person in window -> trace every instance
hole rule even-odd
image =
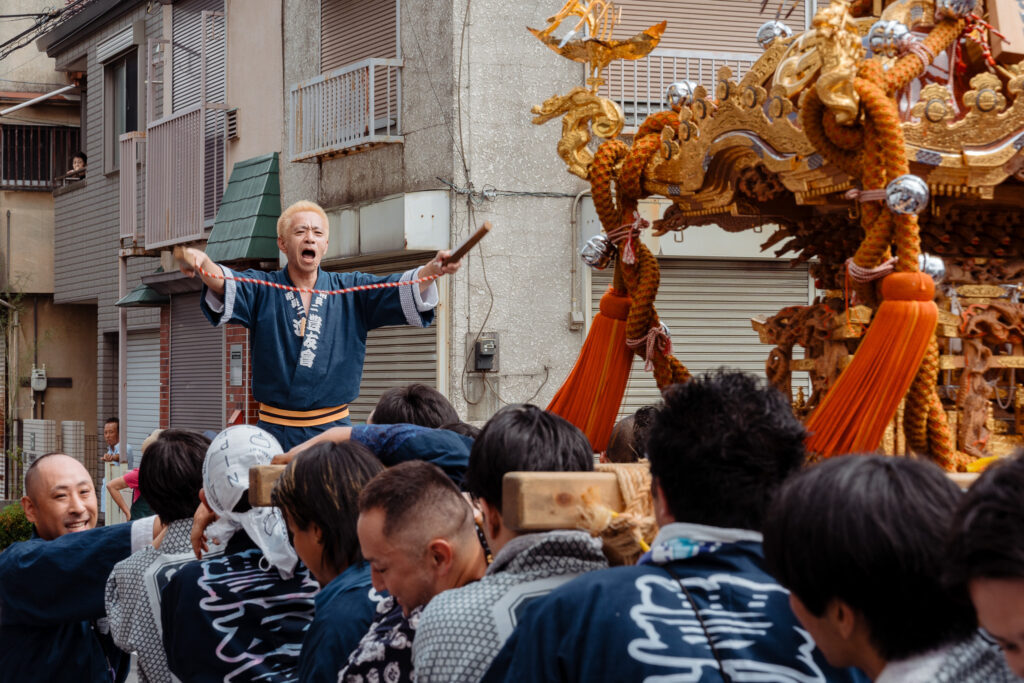
[[[73,181],[84,179],[87,165],[87,155],[82,151],[76,151],[72,158],[72,168],[68,171],[67,178],[68,180]]]

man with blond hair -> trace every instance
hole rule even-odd
[[[249,329],[253,352],[253,394],[260,403],[260,426],[275,435],[286,450],[331,427],[350,424],[347,405],[359,395],[367,332],[381,326],[407,324],[422,327],[430,325],[439,298],[434,283],[366,290],[342,295],[329,295],[322,292],[387,282],[403,282],[457,271],[459,262],[447,263],[448,251],[441,251],[427,264],[405,272],[382,277],[356,272],[326,272],[319,267],[328,245],[329,228],[326,213],[314,202],[300,201],[285,209],[277,223],[278,246],[288,260],[285,268],[272,272],[249,270],[239,273],[215,263],[199,249],[184,249],[181,271],[189,275],[199,274],[203,281],[202,310],[213,325],[235,322]],[[318,291],[283,291],[273,285]],[[230,279],[242,277],[259,282]]]

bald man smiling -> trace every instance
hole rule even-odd
[[[32,539],[13,544],[0,554],[0,681],[123,681],[128,672],[129,657],[115,647],[104,629],[104,588],[113,565],[153,540],[153,518],[95,529],[97,514],[96,496],[91,477],[80,462],[64,454],[50,453],[35,460],[25,475],[25,494],[20,503],[34,527]]]

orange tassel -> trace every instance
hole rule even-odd
[[[589,440],[595,453],[605,450],[628,382],[633,352],[626,346],[626,322],[631,304],[630,297],[615,292],[610,286],[600,301],[600,310],[595,316],[575,366],[546,409],[564,418],[582,430]]]
[[[848,453],[871,452],[878,449],[887,426],[895,415],[899,402],[908,391],[936,328],[938,313],[934,301],[934,283],[927,274],[916,272],[896,272],[882,280],[882,302],[851,363],[843,372],[806,423],[810,435],[807,441],[808,450],[826,457]]]

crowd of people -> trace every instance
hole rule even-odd
[[[231,426],[213,438],[182,429],[163,430],[141,451],[137,484],[155,515],[96,529],[97,501],[91,478],[79,462],[60,453],[40,457],[27,470],[23,505],[36,533],[0,554],[0,681],[124,681],[133,657],[139,681],[328,681],[342,683],[417,681],[896,681],[1009,682],[1024,672],[1024,455],[991,466],[965,494],[929,462],[905,458],[853,454],[807,466],[803,431],[782,395],[750,375],[721,371],[669,388],[662,403],[622,422],[604,454],[595,454],[577,427],[532,405],[507,405],[479,429],[463,423],[445,397],[427,386],[411,385],[386,392],[366,425],[335,428],[286,452],[273,435],[252,425]],[[649,464],[658,534],[636,565],[610,566],[600,538],[574,529],[524,532],[507,524],[504,474],[519,471],[586,472],[608,459]],[[247,493],[251,467],[288,462],[273,490],[271,506],[251,506]]]
[[[460,267],[446,250],[418,268],[384,277],[321,270],[329,236],[327,216],[316,203],[301,201],[287,208],[278,219],[278,245],[288,264],[279,271],[232,271],[192,247],[179,253],[183,273],[202,277],[201,307],[211,325],[233,322],[249,329],[259,422],[205,435],[175,428],[154,433],[138,454],[121,441],[115,418],[105,424],[106,460],[127,463],[128,473],[106,484],[116,501],[123,487],[133,488],[133,506],[122,506],[129,522],[97,527],[97,495],[90,475],[76,459],[57,452],[37,458],[26,471],[22,506],[35,534],[0,553],[0,682],[124,682],[133,664],[139,680],[376,683],[474,681],[820,682],[833,681],[1004,683],[1024,672],[1024,454],[994,464],[965,495],[932,464],[913,459],[854,454],[809,465],[804,430],[783,394],[750,375],[722,370],[667,388],[659,405],[646,407],[616,425],[605,452],[595,455],[584,433],[565,420],[532,405],[506,405],[480,428],[464,422],[441,393],[420,384],[385,391],[366,424],[351,425],[348,404],[358,396],[368,331],[387,324],[429,325],[440,298],[433,280]],[[523,529],[506,475],[517,472],[565,473],[565,481],[594,469],[596,459],[617,476],[626,510],[585,502],[578,528]],[[267,464],[286,464],[266,506],[250,504],[250,471]]]

